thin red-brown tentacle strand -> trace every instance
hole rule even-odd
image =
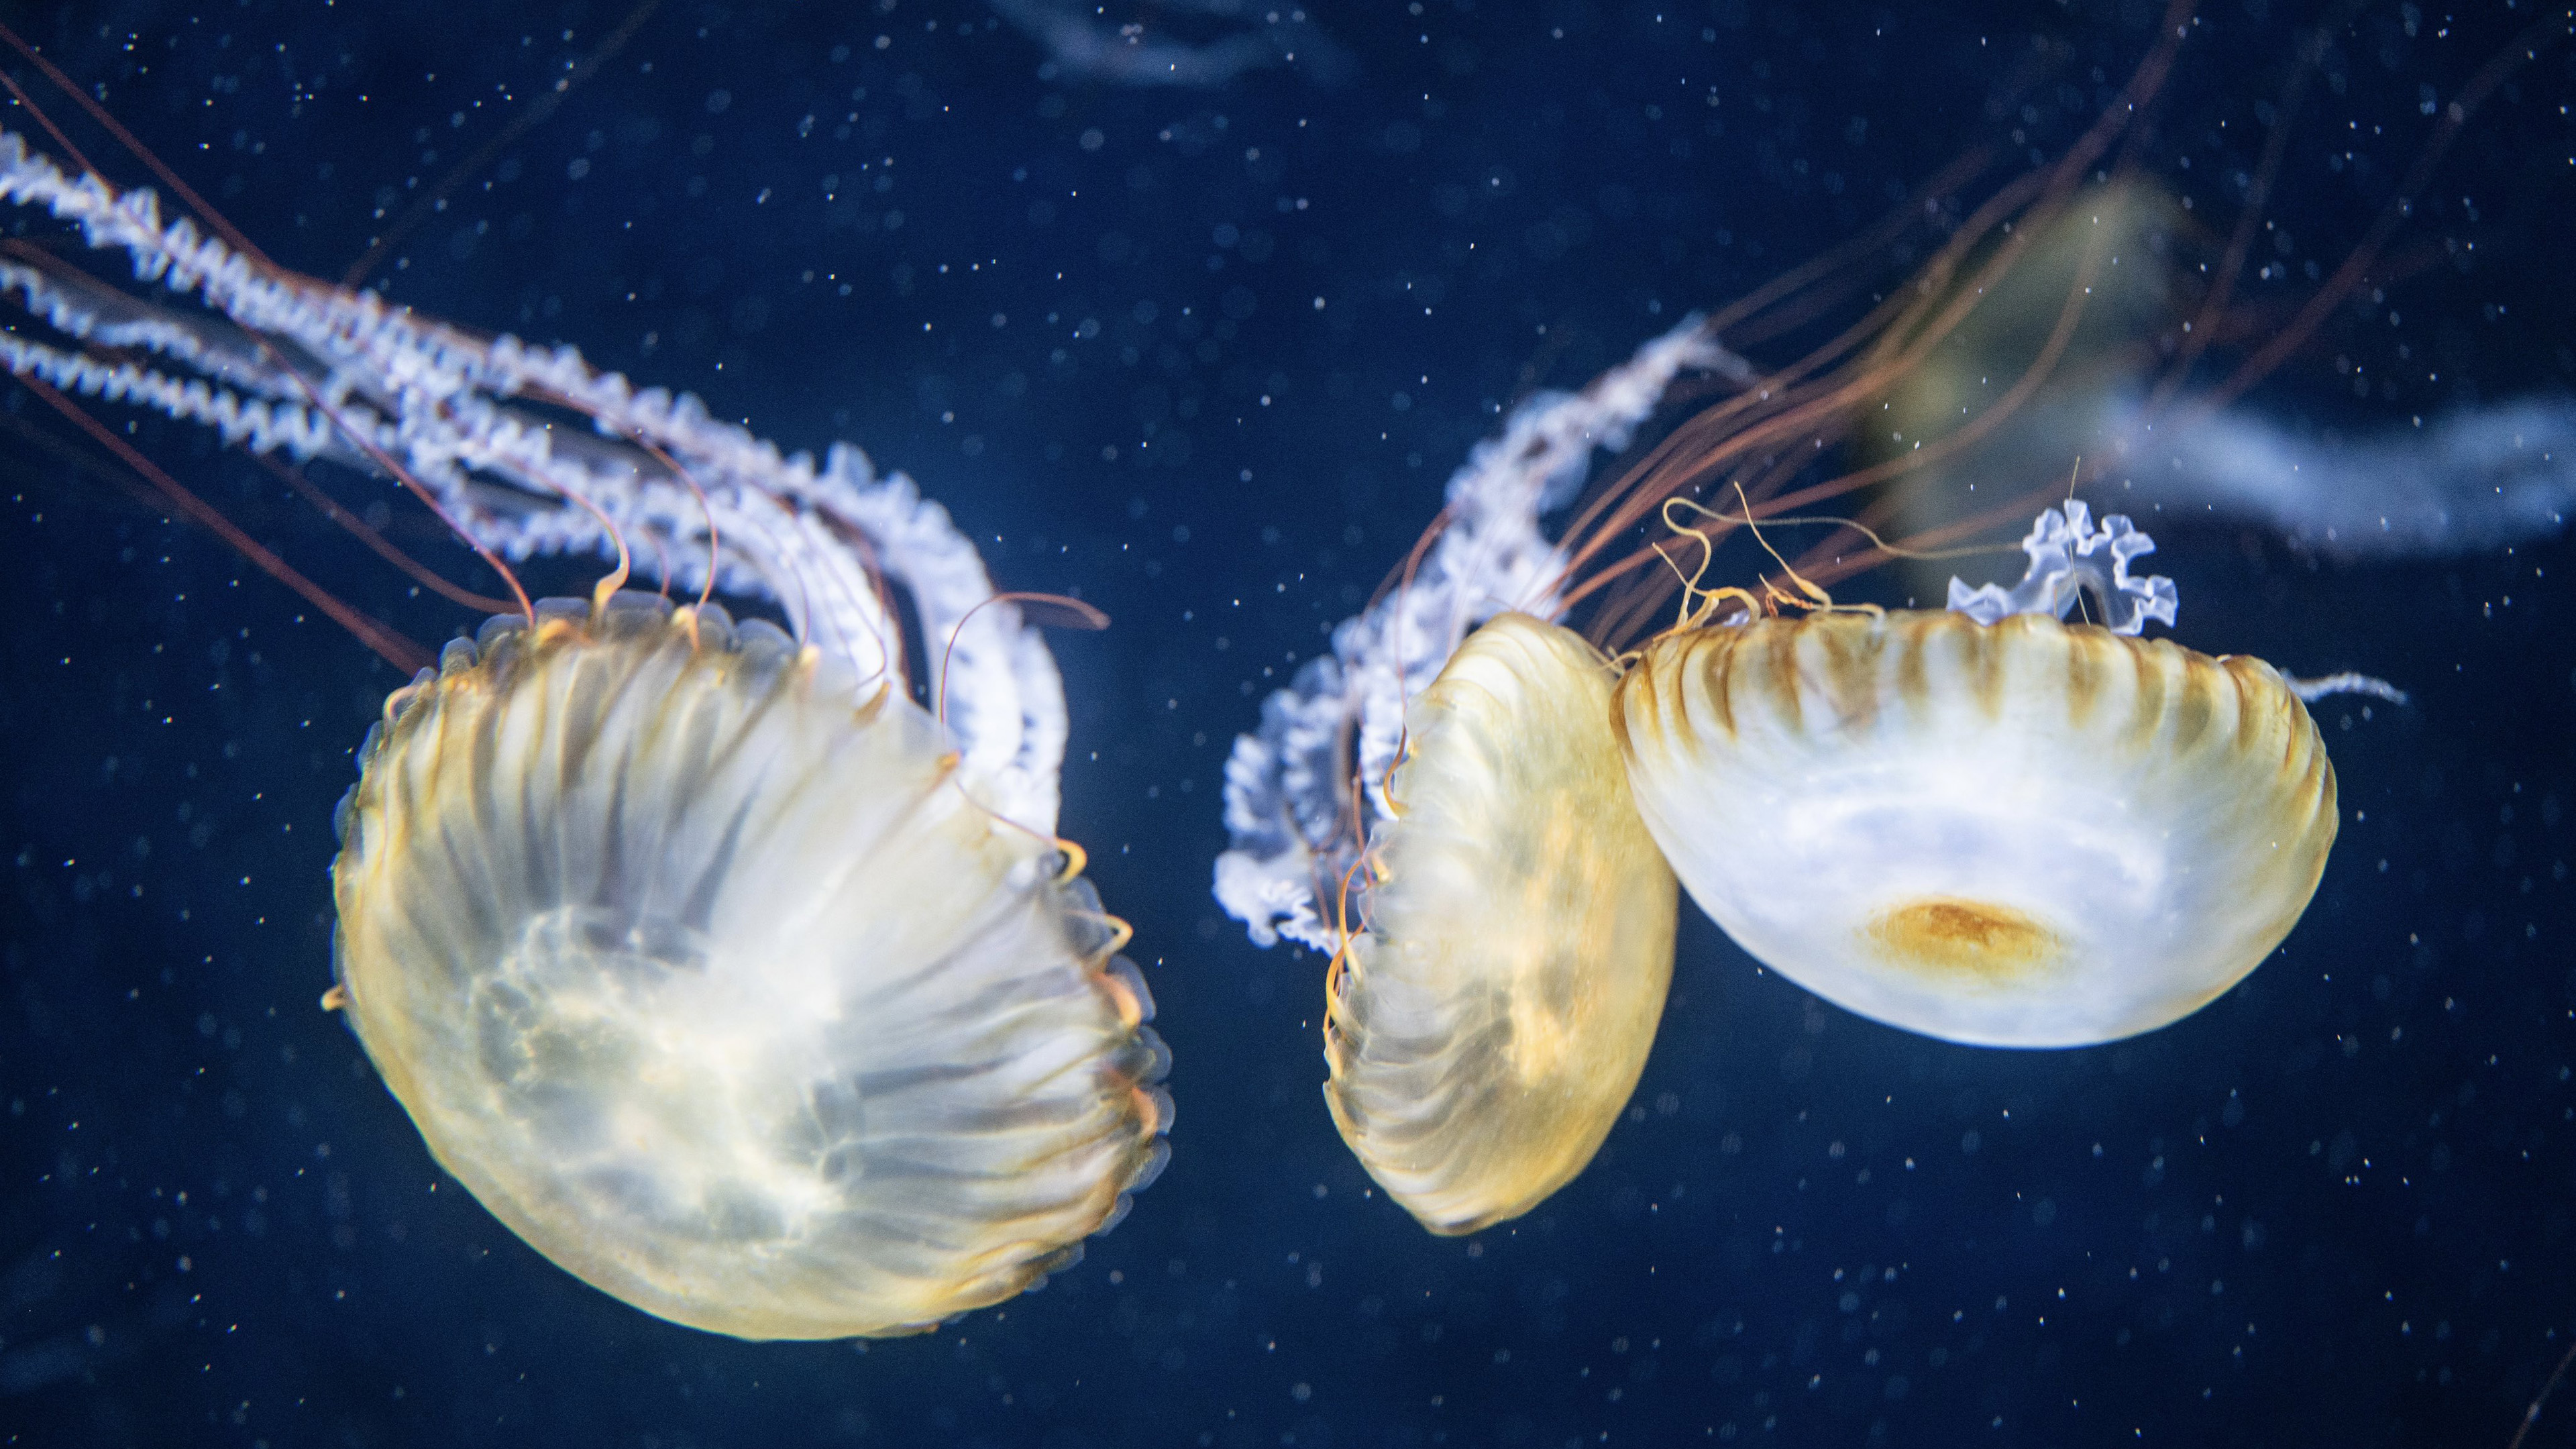
[[[21,382],[157,488],[176,508],[220,537],[265,572],[284,583],[396,667],[410,674],[428,666],[433,660],[427,649],[348,605],[244,533],[237,525],[56,389],[40,379],[22,377]]]

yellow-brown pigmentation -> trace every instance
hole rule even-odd
[[[2313,719],[2270,665],[2027,614],[1987,625],[1948,611],[1834,612],[1672,632],[1643,648],[1614,691],[1613,726],[1640,814],[1691,895],[1753,956],[1854,1011],[1953,1041],[2058,1047],[2112,1039],[2174,1021],[2231,986],[2282,942],[2312,897],[2336,832],[2335,779]]]
[[[2060,962],[2063,946],[2059,936],[2025,913],[1997,903],[1943,897],[1911,901],[1882,913],[1871,922],[1864,933],[1887,964],[1927,975],[1957,978],[1964,983],[2001,984],[2044,972]]]
[[[2118,662],[2114,656],[2117,646],[2091,636],[2078,636],[2071,639],[2067,659],[2066,692],[2070,722],[2080,726],[2086,724],[2103,703],[2105,686],[2110,671]]]
[[[957,780],[956,755],[934,718],[889,687],[869,689],[776,629],[622,593],[600,605],[546,600],[533,627],[499,619],[390,701],[338,820],[344,846],[334,864],[336,1001],[435,1158],[527,1244],[599,1289],[668,1320],[750,1339],[906,1334],[1021,1292],[1067,1262],[1161,1166],[1171,1108],[1143,981],[1117,951],[1126,936],[1046,837],[994,820]]]
[[[1327,990],[1325,1098],[1337,1127],[1374,1179],[1433,1233],[1463,1234],[1526,1212],[1582,1170],[1611,1128],[1644,1067],[1670,977],[1678,891],[1635,811],[1609,725],[1610,672],[1573,633],[1510,613],[1480,627],[1407,711],[1408,753],[1389,783],[1399,813],[1373,837],[1365,929],[1353,938]]]

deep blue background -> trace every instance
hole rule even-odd
[[[2347,567],[2232,528],[2159,530],[2189,645],[2401,681],[2412,707],[2323,706],[2347,815],[2322,891],[2282,953],[2240,989],[2175,1028],[2098,1050],[2019,1054],[1946,1047],[1854,1018],[1761,971],[1687,909],[1671,1007],[1633,1108],[1588,1173],[1527,1219],[1466,1241],[1436,1240],[1372,1194],[1318,1102],[1321,961],[1250,948],[1207,898],[1223,753],[1256,704],[1402,556],[1464,450],[1533,385],[1576,385],[1656,331],[1834,243],[1956,152],[2017,127],[2051,150],[2091,120],[2148,44],[2152,6],[1558,3],[1316,4],[1344,74],[1256,71],[1217,92],[1109,88],[1047,71],[1035,44],[965,0],[734,7],[665,0],[626,46],[461,186],[371,279],[396,299],[468,325],[563,341],[799,448],[850,438],[952,507],[1007,587],[1081,591],[1118,626],[1057,641],[1075,714],[1064,816],[1111,908],[1131,917],[1176,1060],[1175,1162],[1125,1224],[1043,1292],[909,1341],[753,1346],[665,1325],[583,1287],[520,1245],[442,1175],[318,994],[328,981],[330,810],[393,673],[203,534],[166,524],[17,391],[0,400],[0,552],[15,588],[1,648],[0,1444],[1235,1445],[2503,1443],[2576,1329],[2576,923],[2567,878],[2576,795],[2576,550],[2562,539],[2451,563]],[[10,9],[18,24],[283,263],[331,277],[627,16],[621,4],[254,2]],[[2562,43],[2483,112],[2406,233],[2436,260],[2377,306],[2347,313],[2251,401],[2301,425],[2353,428],[2576,383],[2570,57]],[[2334,34],[2274,205],[2295,262],[2341,258],[2448,96],[2533,10],[2367,5]],[[2215,0],[2186,50],[2143,165],[2223,218],[2310,13]],[[304,569],[422,640],[468,626],[205,440],[145,424],[146,446]],[[413,514],[394,529],[459,578],[470,570]],[[1110,10],[1165,34],[1221,25],[1139,4]],[[2574,1400],[2553,1404],[2529,1443],[2576,1444]],[[2395,386],[2357,401],[2335,354]],[[588,564],[537,571],[558,592],[587,583]]]

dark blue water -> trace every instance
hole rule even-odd
[[[491,150],[371,276],[391,297],[470,326],[563,341],[799,448],[850,438],[955,510],[1006,587],[1081,592],[1117,625],[1057,641],[1075,717],[1063,815],[1110,907],[1131,918],[1176,1059],[1174,1165],[1124,1225],[1042,1292],[901,1342],[755,1346],[672,1327],[587,1289],[522,1246],[440,1173],[349,1035],[314,1003],[329,980],[329,814],[394,673],[204,534],[172,525],[20,393],[6,399],[0,830],[0,1444],[1285,1445],[2505,1443],[2576,1332],[2576,929],[2566,859],[2576,852],[2576,550],[2561,538],[2454,560],[2349,566],[2231,526],[2159,530],[2189,645],[2396,679],[2412,706],[2321,706],[2346,813],[2324,888],[2286,947],[2239,990],[2169,1030],[2097,1050],[2018,1054],[1946,1046],[1858,1020],[1761,971],[1688,908],[1670,1008],[1632,1109],[1588,1172],[1527,1219],[1464,1241],[1432,1239],[1370,1189],[1319,1102],[1321,961],[1250,948],[1206,896],[1224,750],[1256,706],[1404,554],[1464,450],[1531,387],[1577,385],[1650,335],[1835,243],[1967,146],[2054,153],[2097,114],[2151,40],[2152,6],[1572,3],[1308,3],[1329,46],[1210,90],[1120,86],[1072,74],[982,4],[889,0],[788,7],[664,2],[592,71],[622,4],[133,3],[14,20],[282,263],[331,277],[569,74],[558,109]],[[2576,385],[2570,53],[2562,40],[2483,108],[2398,237],[2379,300],[2347,306],[2250,401],[2292,425],[2350,429]],[[2303,33],[2335,19],[2272,202],[2280,317],[2363,236],[2446,101],[2533,9],[2210,5],[2133,162],[2230,220]],[[419,639],[470,626],[203,438],[144,424],[137,440],[303,569]],[[1233,22],[1155,5],[1109,6],[1152,38],[1218,41]],[[459,578],[469,569],[419,517],[396,511],[392,530]],[[2576,1396],[2526,1442],[2576,1444]],[[593,569],[538,569],[561,592]]]

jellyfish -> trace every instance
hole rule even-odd
[[[1101,8],[1050,0],[986,0],[997,16],[1045,48],[1049,58],[1040,75],[1059,74],[1112,85],[1211,89],[1228,85],[1244,72],[1278,66],[1294,67],[1317,84],[1336,84],[1356,66],[1351,56],[1301,10],[1263,10],[1242,0],[1177,0],[1158,7],[1157,24],[1105,20]],[[1214,32],[1203,39],[1187,34],[1196,27]],[[1167,17],[1184,22],[1178,25],[1161,24]]]
[[[339,992],[362,1042],[443,1163],[520,1236],[583,1279],[661,1317],[748,1338],[821,1338],[917,1329],[1021,1291],[1109,1218],[1158,1158],[1160,1048],[1143,1025],[1150,997],[1116,949],[1124,935],[1050,842],[994,821],[976,802],[934,720],[883,685],[863,697],[844,669],[773,628],[631,592],[495,620],[389,703],[340,818],[345,844],[333,868]]]
[[[2576,402],[2563,397],[2529,396],[2386,425],[2354,437],[2318,437],[2251,410],[2230,409],[2193,428],[2161,435],[2130,425],[2128,409],[2113,403],[2101,431],[2126,443],[2136,460],[2132,505],[2255,521],[2315,552],[2351,559],[2454,557],[2560,536],[2576,506]]]
[[[334,983],[328,994],[439,1162],[530,1246],[593,1286],[669,1321],[752,1339],[917,1332],[1035,1286],[1118,1220],[1165,1163],[1172,1110],[1150,994],[1055,819],[1066,716],[1048,648],[941,508],[849,446],[794,458],[678,397],[593,370],[576,351],[475,334],[276,267],[210,213],[163,221],[158,195],[66,169],[0,131],[0,199],[71,226],[87,248],[131,263],[133,290],[23,246],[0,260],[0,291],[27,319],[0,335],[0,364],[41,395],[147,407],[260,453],[398,479],[495,564],[543,553],[614,552],[620,563],[588,599],[519,600],[390,696],[336,821]],[[193,497],[102,424],[91,432],[181,501]],[[790,627],[730,618],[717,592],[778,605]],[[697,600],[621,589],[630,561]],[[914,700],[914,671],[936,656],[932,703]],[[908,649],[897,594],[921,625]]]
[[[2125,253],[2105,214],[2147,193],[2122,136],[2175,63],[2187,27],[2171,22],[2099,119],[2052,162],[1994,181],[1982,152],[1962,158],[1845,246],[1658,337],[1579,394],[1530,397],[1450,481],[1443,510],[1381,594],[1278,694],[1230,756],[1216,897],[1255,940],[1327,951],[1326,1098],[1345,1138],[1378,1182],[1433,1231],[1465,1231],[1527,1210],[1582,1169],[1640,1074],[1672,963],[1655,897],[1666,872],[1756,960],[1852,1011],[1962,1045],[2064,1047],[2112,1040],[2179,1021],[2253,971],[2289,934],[2312,898],[2336,831],[2335,779],[2306,702],[2336,691],[2403,699],[2394,685],[2351,671],[2301,680],[2260,661],[2142,637],[2179,612],[2172,581],[2131,571],[2154,541],[2123,511],[2126,462],[2048,448],[2042,424],[2096,408],[2110,353],[2138,347],[2144,309],[2100,282]],[[2262,217],[2259,187],[2217,269],[2161,298],[2195,336],[2144,377],[2134,421],[2179,436],[2223,411],[2332,313],[2396,228],[2377,228],[2287,326],[2259,332],[2229,310],[2228,288]],[[2022,577],[1976,585],[1950,572],[1942,609],[1836,599],[1831,586],[1886,568],[2014,552],[2004,529],[2021,532]],[[1925,402],[1931,373],[2000,354],[1972,393]],[[2428,146],[2435,152],[2511,67],[2484,70]],[[1526,1071],[1562,1058],[1590,1064],[1584,1093]],[[1592,447],[1628,455],[1592,480]],[[1593,768],[1606,749],[1622,764],[1615,782]]]
[[[2293,685],[2260,659],[2210,656],[2140,634],[2149,618],[2172,620],[2176,599],[2170,579],[2130,577],[2129,561],[2153,546],[2124,516],[2094,526],[2083,502],[2044,512],[2025,541],[2032,568],[2014,590],[1954,583],[1946,610],[1828,610],[1669,631],[1648,644],[1620,681],[1609,721],[1649,830],[1695,900],[1752,956],[1856,1014],[1950,1041],[2013,1048],[2085,1045],[2150,1031],[2190,1014],[2243,979],[2287,936],[2313,896],[2336,832],[2335,780],[2320,734]],[[2069,625],[2059,617],[2089,596],[2105,623]]]
[[[1633,1090],[1655,1033],[1671,971],[1676,903],[1673,877],[1639,823],[1618,756],[1597,726],[1611,687],[1608,669],[1576,634],[1509,612],[1474,631],[1405,713],[1409,746],[1383,792],[1391,816],[1372,838],[1368,928],[1350,937],[1326,993],[1327,1101],[1336,1125],[1380,1185],[1436,1233],[1462,1234],[1529,1210],[1588,1163]],[[1460,911],[1474,913],[1475,931],[1457,930]],[[1461,1120],[1493,1130],[1462,1134]]]
[[[2252,522],[2312,552],[2358,561],[2457,556],[2559,535],[2576,503],[2576,401],[2546,393],[2327,427],[2296,425],[2249,401],[2225,402],[2226,384],[2178,406],[2165,347],[2256,324],[2203,306],[2195,317],[2185,279],[2195,264],[2193,213],[2153,178],[2130,176],[2044,226],[2012,270],[1995,278],[1980,306],[1887,391],[1879,423],[1859,436],[1872,462],[1898,460],[2010,385],[2056,340],[2055,382],[1981,438],[1923,465],[1892,507],[1907,528],[1937,528],[1989,473],[2035,455],[2086,460],[2088,475],[2118,489],[2117,505],[2134,516]],[[2090,290],[2081,316],[2060,335],[2064,298],[2081,271]],[[1941,579],[1929,568],[1915,571],[1936,592]]]
[[[1375,1180],[1433,1233],[1460,1235],[1527,1212],[1580,1172],[1597,1151],[1643,1072],[1672,971],[1676,883],[1640,819],[1606,722],[1616,672],[1582,637],[1557,625],[1550,577],[1563,562],[1536,522],[1582,487],[1595,446],[1621,447],[1682,373],[1741,367],[1690,318],[1580,393],[1534,396],[1450,480],[1444,520],[1399,588],[1335,632],[1332,647],[1265,703],[1261,733],[1239,737],[1227,764],[1226,811],[1234,846],[1216,862],[1217,899],[1265,946],[1284,936],[1334,957],[1326,988],[1326,1100],[1337,1127]],[[1354,930],[1345,909],[1353,895],[1365,925]]]

